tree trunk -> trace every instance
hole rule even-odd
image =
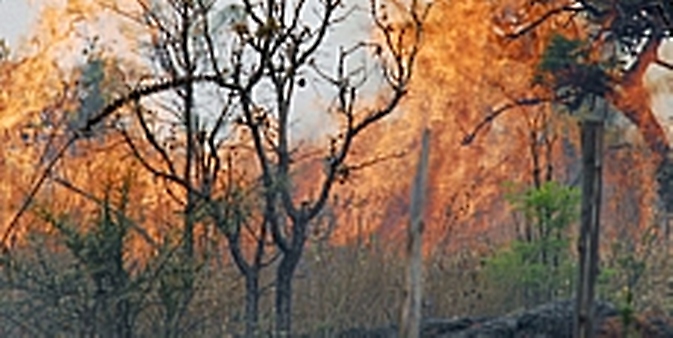
[[[599,251],[599,231],[600,209],[602,182],[601,178],[602,166],[602,152],[603,124],[602,119],[596,120],[586,119],[581,125],[582,159],[582,198],[580,231],[578,243],[579,263],[579,270],[576,299],[576,314],[574,332],[574,337],[580,338],[590,338],[594,336],[593,327],[593,307],[595,283],[598,272]]]
[[[258,312],[260,295],[259,290],[259,271],[254,270],[245,275],[246,290],[245,305],[245,337],[249,338],[259,336],[258,328],[259,318]]]
[[[402,310],[400,329],[400,337],[416,338],[420,337],[421,328],[422,288],[423,279],[422,272],[422,246],[423,224],[423,214],[426,190],[429,150],[429,130],[425,129],[423,133],[422,138],[422,148],[412,188],[411,200],[410,219],[408,230],[407,247],[407,277],[404,304]]]
[[[119,322],[117,326],[118,337],[125,338],[129,338],[133,336],[133,320],[131,317],[131,306],[129,300],[124,299],[118,303],[117,308],[118,313],[120,314],[119,318]]]
[[[277,271],[275,313],[276,311],[276,337],[289,337],[291,333],[292,311],[292,286],[293,278],[297,265],[302,253],[303,244],[294,247],[285,252],[282,258]]]

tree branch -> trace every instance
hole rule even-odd
[[[525,25],[515,28],[513,32],[504,34],[504,36],[511,39],[515,39],[523,36],[534,30],[539,26],[547,21],[547,20],[556,15],[569,12],[573,13],[577,13],[589,10],[583,3],[581,6],[571,5],[567,5],[555,8],[548,11],[536,19],[529,23]]]
[[[479,132],[501,115],[515,108],[527,106],[534,106],[546,103],[554,102],[554,99],[550,98],[526,98],[522,99],[518,99],[504,105],[499,108],[492,111],[481,121],[475,126],[471,132],[464,136],[463,140],[461,141],[461,145],[466,146],[471,144],[477,136]]]
[[[100,206],[104,205],[106,202],[90,193],[89,193],[78,187],[71,182],[59,177],[55,177],[54,181],[62,186],[67,189],[72,191],[77,194],[94,203]],[[160,247],[158,243],[152,239],[149,233],[132,221],[127,217],[119,210],[115,208],[109,206],[107,207],[112,209],[118,217],[122,217],[128,224],[140,234],[143,239],[155,249],[159,249]]]

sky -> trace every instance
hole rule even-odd
[[[31,35],[31,28],[39,14],[40,4],[46,2],[45,0],[0,0],[0,38],[4,38],[8,42],[13,54],[20,53],[21,47]],[[326,59],[325,64],[328,65],[334,62],[339,45],[350,47],[358,40],[365,38],[369,35],[370,30],[368,21],[364,19],[368,12],[356,11],[356,20],[330,33],[329,40],[326,44],[327,53],[319,57]],[[300,139],[311,139],[323,136],[325,132],[325,119],[330,117],[320,114],[313,114],[304,113],[296,115],[292,122],[294,131],[301,131]],[[313,86],[303,91],[310,99],[301,99],[301,104],[294,109],[300,112],[319,111],[324,111],[324,103],[331,98],[332,93],[321,86]],[[305,18],[310,22],[317,21],[312,14]],[[375,90],[368,88],[368,92],[373,98]],[[362,0],[348,0],[357,3]]]
[[[30,2],[35,3],[35,1],[25,0],[0,0],[0,36],[6,39],[12,48],[16,48],[21,37],[27,35],[30,29],[30,25],[36,14],[35,5],[31,5]]]

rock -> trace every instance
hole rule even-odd
[[[393,327],[383,327],[381,328],[368,329],[360,328],[355,328],[346,330],[341,332],[336,335],[336,338],[397,338],[397,328]]]
[[[436,337],[444,334],[462,331],[471,327],[485,322],[491,319],[490,317],[473,318],[466,317],[462,318],[445,319],[441,318],[430,318],[424,320],[422,328],[422,337]]]
[[[421,337],[472,338],[572,338],[574,315],[574,300],[565,300],[545,304],[529,310],[523,311],[500,317],[469,317],[449,319],[429,318],[424,320]],[[607,302],[598,301],[595,305],[596,316],[595,325],[595,331],[598,338],[622,337],[619,313],[615,306]],[[657,338],[673,338],[673,327],[662,318],[646,318],[640,317],[635,318],[633,327],[642,337]],[[397,338],[397,331],[394,326],[374,329],[352,329],[341,332],[335,337],[342,338]]]
[[[574,301],[566,300],[542,305],[532,309],[502,317],[495,318],[466,328],[445,332],[441,335],[430,335],[426,337],[480,338],[572,338],[574,315]],[[605,325],[609,322],[620,322],[619,313],[611,303],[598,301],[595,305],[596,316],[595,325],[595,331],[598,337],[621,337],[621,325]],[[673,337],[673,327],[661,318],[636,318],[634,327],[641,337],[662,338],[668,338]]]

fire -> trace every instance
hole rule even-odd
[[[435,1],[425,29],[425,39],[410,92],[397,114],[363,135],[356,145],[352,163],[366,163],[374,158],[388,158],[383,162],[353,172],[349,183],[338,189],[333,207],[339,208],[341,227],[335,235],[335,242],[341,242],[376,232],[393,239],[400,234],[408,213],[411,178],[422,128],[430,127],[432,132],[428,204],[426,208],[429,240],[434,244],[487,247],[494,242],[513,237],[516,231],[504,195],[507,183],[529,185],[547,177],[572,183],[577,179],[568,150],[577,139],[574,119],[554,113],[549,104],[515,105],[501,114],[495,113],[517,100],[545,96],[545,92],[530,85],[550,33],[557,30],[569,35],[581,34],[581,22],[569,21],[571,15],[561,15],[516,38],[506,37],[522,33],[522,25],[550,10],[559,2],[512,1]],[[111,41],[127,41],[118,49],[105,50],[107,54],[128,56],[140,50],[140,43],[131,37],[141,32],[132,20],[112,23],[101,13],[120,12],[120,8],[131,8],[127,14],[138,10],[136,1],[82,1],[48,1],[44,6],[33,37],[21,58],[7,60],[0,64],[0,127],[16,146],[4,149],[2,169],[5,173],[31,173],[38,154],[25,152],[17,138],[18,128],[61,99],[64,111],[75,103],[62,99],[77,77],[64,71],[68,63],[75,63],[85,43],[77,35],[100,36],[102,46]],[[649,91],[642,79],[658,48],[653,44],[638,68],[622,80],[611,100],[638,128],[649,147],[658,153],[668,145],[662,127],[652,113]],[[112,182],[121,178],[114,175],[134,166],[118,148],[111,152],[116,160],[111,162],[108,156],[95,156],[88,162],[84,157],[72,159],[69,168],[86,168],[89,176],[104,171]],[[150,204],[167,205],[160,197],[165,191],[154,182],[144,175],[137,180],[143,192],[134,192],[146,211],[167,215],[168,211],[149,208]],[[646,207],[653,197],[653,190],[643,190],[636,198],[641,216],[633,222],[642,227],[651,220],[652,211]],[[648,174],[654,169],[639,151],[624,152],[617,156]],[[4,201],[14,200],[18,186],[28,187],[30,174],[1,184]],[[100,183],[72,176],[73,181],[89,191],[102,193]],[[622,180],[634,178],[619,176],[619,170],[608,168],[607,181],[615,186]],[[62,208],[84,202],[64,199]],[[490,117],[494,118],[475,133],[475,128]],[[652,183],[651,176],[644,175],[636,180]],[[609,210],[619,210],[620,206],[608,203]],[[317,180],[316,175],[306,175],[307,180]],[[82,150],[93,152],[93,144]],[[107,29],[111,24],[124,29]],[[123,69],[127,74],[136,64]]]
[[[506,181],[524,185],[534,183],[538,174],[576,185],[579,181],[576,162],[578,152],[576,122],[573,118],[555,113],[548,104],[516,107],[490,121],[476,135],[471,132],[498,109],[518,99],[545,95],[540,89],[531,86],[539,59],[553,31],[581,38],[583,22],[560,12],[530,31],[524,32],[526,25],[559,6],[559,1],[544,2],[510,1],[501,2],[459,1],[436,1],[425,29],[425,42],[419,58],[412,89],[400,114],[368,135],[356,158],[378,155],[399,151],[416,152],[420,132],[427,124],[433,132],[429,180],[430,189],[427,208],[428,240],[432,244],[448,244],[452,247],[493,243],[514,236],[511,214],[504,199]],[[608,98],[638,129],[649,149],[638,148],[639,138],[619,135],[615,143],[631,142],[637,146],[628,151],[611,150],[606,168],[606,185],[610,187],[604,212],[606,227],[642,229],[652,224],[656,161],[651,161],[650,154],[664,154],[668,144],[663,129],[651,110],[650,95],[642,77],[653,61],[657,45],[652,51],[646,51],[640,64],[619,82],[617,90]],[[381,165],[364,170],[354,177],[353,190],[369,204],[370,221],[366,227],[387,237],[400,235],[406,221],[414,156],[407,156],[388,165]],[[346,225],[338,237],[344,241],[357,236],[362,228]],[[615,217],[626,203],[635,203],[637,210],[627,217]],[[644,169],[636,173],[618,169],[625,163]],[[471,143],[465,148],[466,135]]]
[[[416,148],[417,139],[426,122],[432,130],[432,139],[429,181],[428,213],[429,237],[438,242],[450,228],[464,230],[469,226],[475,242],[480,235],[494,229],[506,233],[512,230],[500,227],[508,213],[502,198],[505,182],[519,182],[530,180],[531,164],[527,150],[530,144],[529,128],[563,128],[563,121],[553,121],[553,125],[544,126],[539,123],[552,118],[548,107],[516,107],[489,123],[477,136],[470,146],[462,146],[463,142],[476,126],[496,110],[516,99],[531,96],[530,82],[544,44],[535,39],[505,41],[499,37],[494,20],[514,20],[507,11],[508,5],[479,2],[440,1],[435,3],[425,29],[425,38],[412,87],[406,102],[397,116],[369,134],[363,142],[378,155],[402,150],[409,151]],[[354,183],[357,191],[366,196],[373,195],[383,207],[374,209],[385,210],[386,217],[371,227],[385,233],[401,225],[406,214],[413,156],[407,156],[391,165],[373,167],[363,171]]]
[[[10,58],[1,62],[0,89],[0,129],[8,130],[35,118],[39,112],[59,101],[74,84],[71,69],[82,61],[82,54],[93,41],[105,40],[106,46],[119,46],[115,48],[130,48],[130,45],[118,42],[129,41],[138,43],[138,39],[130,39],[130,32],[125,39],[115,39],[119,36],[109,33],[119,29],[108,29],[110,24],[101,19],[108,11],[102,11],[112,6],[110,1],[105,2],[77,1],[69,0],[64,5],[63,1],[45,1],[40,3],[40,13],[28,40],[16,50]],[[122,51],[127,54],[131,49],[119,50],[111,49],[112,53]],[[127,26],[122,21],[114,28],[123,28]],[[118,43],[108,43],[114,39]],[[122,1],[122,3],[133,3],[128,1]],[[62,107],[66,110],[73,107]]]
[[[36,56],[18,60],[4,60],[0,66],[2,73],[0,77],[0,128],[6,130],[15,126],[21,122],[25,122],[27,115],[37,114],[42,108],[59,100],[67,84],[62,80],[66,77],[56,64],[50,59]]]
[[[29,38],[6,58],[0,61],[0,128],[3,146],[0,155],[0,169],[3,179],[0,183],[0,215],[5,225],[12,219],[36,178],[44,170],[43,165],[49,157],[50,149],[60,144],[65,136],[61,129],[78,109],[77,84],[82,72],[73,69],[82,62],[82,52],[88,47],[97,31],[85,31],[84,22],[100,16],[103,3],[87,1],[45,1],[40,3],[38,19]],[[127,153],[114,155],[114,149],[104,156],[93,156],[88,161],[73,155],[55,170],[56,175],[65,175],[77,187],[98,197],[103,196],[104,182],[90,178],[107,176],[108,182],[113,182],[111,174],[137,171]],[[91,202],[53,183],[37,196],[38,204],[49,202],[56,212],[80,210],[80,217],[87,211],[93,211]],[[107,61],[106,68],[107,78],[115,80],[114,67]],[[90,146],[77,145],[81,151],[94,153]],[[126,157],[117,161],[109,161],[113,156]],[[20,225],[18,236],[27,229]],[[113,82],[103,84],[115,90]],[[72,214],[78,222],[85,219]],[[115,143],[110,138],[101,143]],[[166,212],[157,212],[156,215],[166,215]],[[100,57],[105,58],[105,53],[100,53]],[[121,177],[117,177],[116,182],[121,182]],[[29,224],[30,219],[21,224]]]

